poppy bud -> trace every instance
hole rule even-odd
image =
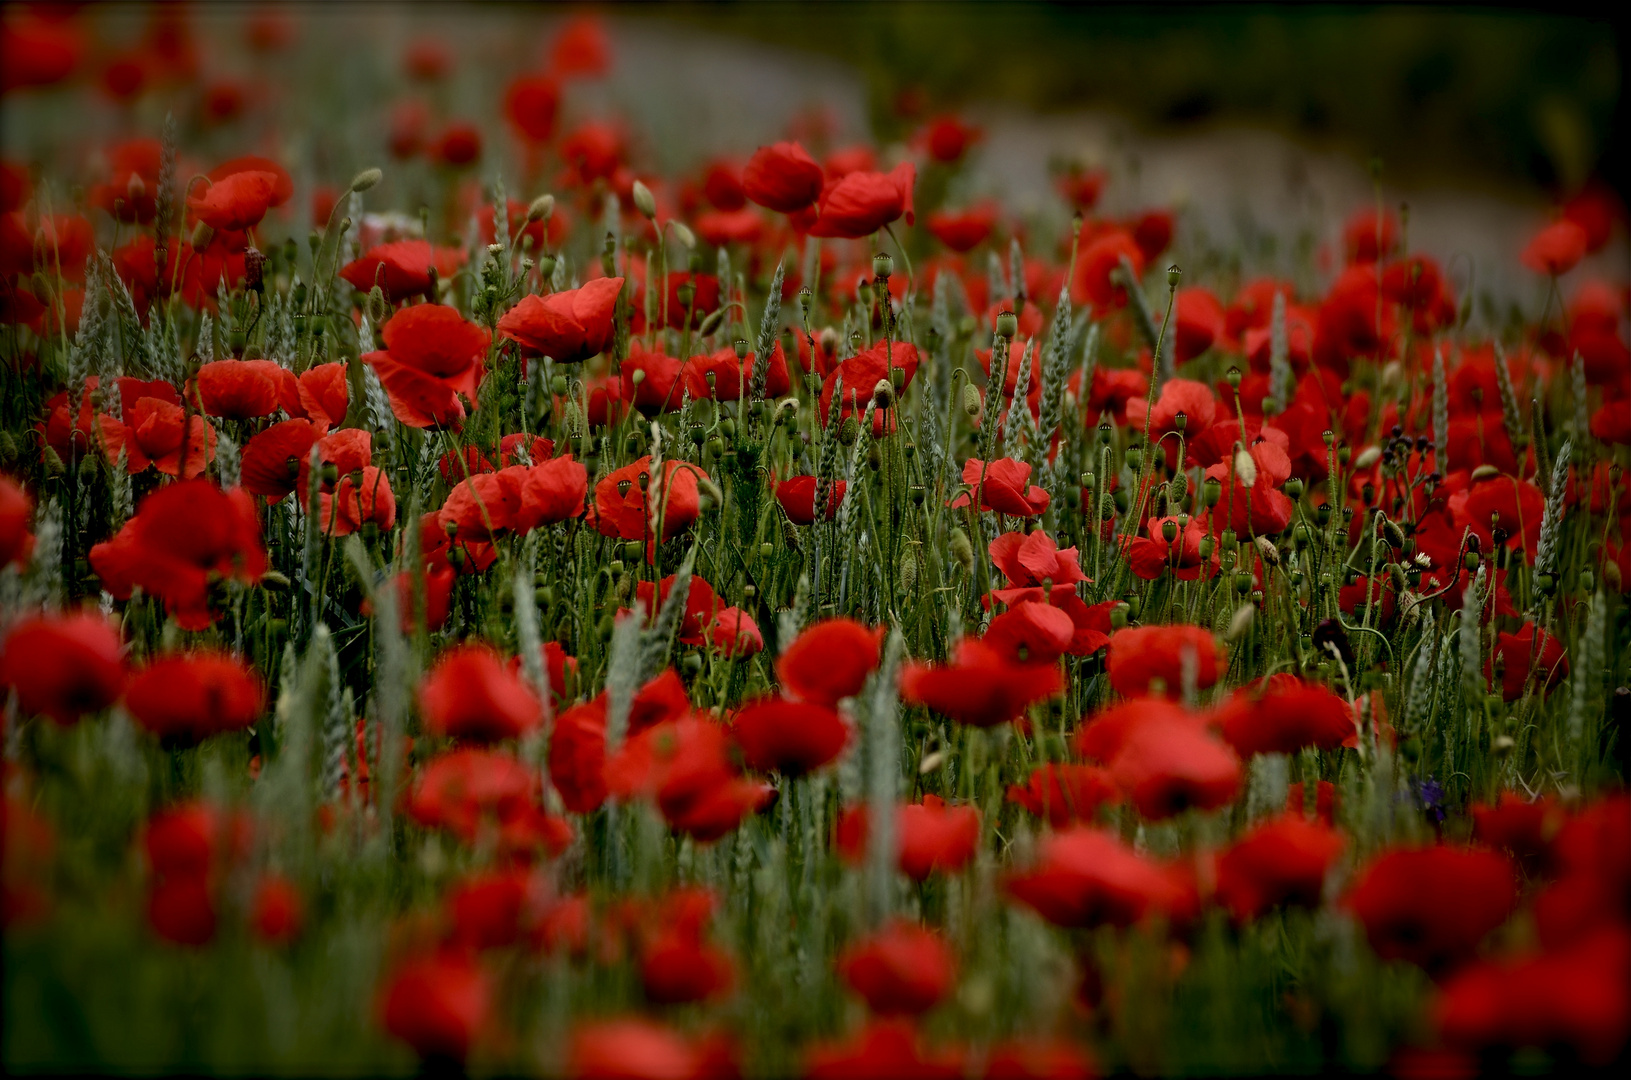
[[[1278,550],[1272,541],[1263,536],[1256,536],[1255,543],[1260,556],[1268,566],[1279,566],[1280,558]]]
[[[362,193],[376,185],[382,178],[383,174],[381,169],[376,167],[366,169],[358,173],[350,183],[350,191],[356,193]]]
[[[1345,465],[1349,463],[1351,456],[1351,447],[1344,445],[1338,449],[1337,457],[1340,463]]]
[[[682,222],[670,221],[670,228],[675,238],[687,249],[695,249],[697,241],[695,235],[691,229]]]
[[[682,307],[689,308],[694,300],[696,290],[694,284],[688,280],[679,284],[676,290],[676,297]]]
[[[547,282],[551,277],[557,261],[555,257],[551,255],[545,255],[540,258],[537,265],[541,276]]]
[[[1487,479],[1500,476],[1500,470],[1495,466],[1488,464],[1482,464],[1473,470],[1471,476],[1471,481],[1475,483]]]
[[[1382,451],[1380,447],[1373,445],[1365,449],[1354,461],[1355,470],[1363,470],[1371,468],[1380,460]]]
[[[962,407],[967,415],[974,418],[978,418],[981,412],[981,399],[977,388],[972,383],[964,385],[962,392]]]
[[[880,469],[882,463],[881,452],[877,443],[873,442],[868,445],[867,454],[867,463],[870,469],[876,471]]]
[[[645,381],[647,374],[646,369],[636,369],[631,376],[631,381],[633,385],[638,386]]]
[[[265,255],[252,245],[244,252],[244,266],[245,270],[243,282],[245,289],[258,292],[262,290],[264,267],[267,260]]]
[[[893,267],[892,257],[888,253],[880,252],[873,256],[873,270],[875,277],[886,280],[892,275]]]
[[[1185,500],[1188,494],[1188,477],[1185,472],[1177,472],[1167,486],[1167,497],[1170,502],[1180,504]]]
[[[547,193],[539,196],[530,203],[526,219],[529,224],[538,221],[547,221],[552,215],[555,201],[553,195]]]
[[[1255,485],[1257,474],[1256,464],[1250,453],[1243,448],[1237,448],[1234,457],[1234,471],[1242,484],[1248,487]]]
[[[1005,310],[997,315],[996,322],[996,333],[1006,340],[1012,340],[1018,330],[1018,318],[1013,312]]]
[[[190,239],[190,243],[194,250],[198,250],[208,246],[215,234],[214,229],[200,220],[196,225]]]
[[[1613,562],[1606,562],[1603,567],[1604,586],[1612,593],[1620,593],[1622,586],[1622,576],[1618,564]]]
[[[1464,568],[1470,572],[1474,571],[1478,568],[1480,561],[1480,555],[1475,551],[1468,551],[1464,557],[1463,562]]]
[[[1590,593],[1595,592],[1595,574],[1589,567],[1580,571],[1578,580],[1580,588],[1583,592]]]
[[[889,380],[879,380],[874,387],[873,398],[878,408],[883,409],[887,408],[893,403],[894,393],[894,388]]]
[[[951,533],[949,548],[954,559],[968,572],[972,572],[974,561],[974,555],[971,541],[965,532],[960,528],[954,528]]]
[[[853,445],[860,432],[860,425],[854,416],[846,416],[840,427],[838,438],[841,444],[845,446]]]
[[[1198,546],[1199,553],[1203,561],[1211,558],[1217,544],[1211,535],[1204,535]]]
[[[637,209],[648,219],[654,219],[656,212],[656,204],[654,196],[649,187],[637,178],[632,185],[632,199]]]

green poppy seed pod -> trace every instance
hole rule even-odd
[[[1099,440],[1101,444],[1107,444],[1111,441],[1113,434],[1113,425],[1107,421],[1100,423],[1098,430]]]
[[[867,461],[868,467],[874,471],[880,470],[882,463],[882,458],[879,446],[876,442],[868,444],[867,453]]]
[[[1283,490],[1286,495],[1294,500],[1301,497],[1304,487],[1303,481],[1299,478],[1294,477],[1287,480],[1283,486]]]
[[[554,195],[546,193],[539,196],[530,203],[527,215],[527,222],[547,221],[552,216],[555,202]]]
[[[734,438],[736,431],[736,421],[732,418],[728,417],[720,421],[719,428],[723,435],[727,438]]]
[[[840,426],[838,435],[840,443],[845,446],[852,446],[859,435],[860,429],[860,423],[852,414],[844,418]]]
[[[1234,549],[1237,543],[1237,537],[1234,529],[1224,529],[1220,536],[1220,543],[1225,551],[1229,551]]]
[[[1606,562],[1603,566],[1603,582],[1606,589],[1613,593],[1618,594],[1622,588],[1622,575],[1617,562]]]
[[[1128,625],[1130,607],[1125,603],[1120,603],[1111,609],[1110,615],[1113,629],[1123,629]]]
[[[1178,524],[1174,521],[1170,519],[1161,524],[1161,532],[1164,540],[1169,544],[1176,540],[1178,533]]]
[[[695,285],[690,281],[686,281],[679,284],[676,290],[676,297],[682,308],[689,308],[695,297]]]
[[[1329,448],[1333,443],[1335,438],[1334,433],[1331,429],[1326,429],[1322,432],[1321,437],[1325,445]]]
[[[642,541],[636,540],[626,542],[623,546],[624,558],[630,560],[639,560],[644,555],[644,545]]]
[[[765,559],[771,558],[774,554],[775,549],[773,543],[767,541],[760,543],[759,552],[761,557]]]
[[[1232,389],[1238,390],[1241,383],[1242,377],[1239,367],[1231,366],[1226,373],[1226,380]]]
[[[1181,270],[1176,264],[1169,266],[1167,273],[1167,280],[1170,288],[1177,288],[1181,277]]]
[[[965,571],[972,572],[974,564],[974,554],[972,544],[967,534],[960,528],[954,528],[951,532],[949,543],[949,550],[955,561],[962,566]]]
[[[1142,602],[1139,596],[1135,595],[1129,595],[1125,601],[1127,612],[1128,619],[1137,619],[1140,615],[1142,611]],[[1152,686],[1151,693],[1153,694],[1158,692]]]
[[[1315,516],[1318,524],[1322,527],[1326,526],[1330,520],[1332,512],[1331,507],[1329,503],[1322,503],[1317,507]]]
[[[965,337],[971,335],[977,327],[978,323],[972,315],[965,315],[959,321],[957,325],[958,334]]]
[[[656,212],[656,204],[654,196],[649,187],[637,178],[632,185],[632,199],[637,209],[648,219],[654,219]]]
[[[1480,563],[1481,559],[1480,554],[1474,551],[1468,551],[1463,558],[1463,564],[1465,569],[1470,572],[1476,571]]]
[[[749,352],[749,343],[744,339],[736,339],[733,344],[734,351],[738,360],[745,360]]]
[[[887,280],[893,273],[893,259],[888,253],[880,252],[874,255],[872,264],[875,277]]]
[[[998,314],[996,321],[996,333],[1006,340],[1012,340],[1017,333],[1018,325],[1018,317],[1014,312],[1006,310]]]
[[[1140,447],[1132,446],[1128,446],[1124,452],[1124,463],[1126,467],[1132,470],[1137,470],[1141,462],[1142,452]]]
[[[608,613],[599,620],[597,627],[597,632],[602,641],[610,640],[612,636],[614,628],[614,622],[612,614]]]
[[[897,391],[903,388],[906,380],[906,372],[904,368],[897,365],[890,368],[889,377],[892,387]]]
[[[1199,544],[1199,554],[1203,560],[1210,560],[1217,544],[1211,535],[1204,535]]]
[[[1234,583],[1235,589],[1237,593],[1244,594],[1250,591],[1253,581],[1253,577],[1251,573],[1244,571],[1239,571],[1235,574]]]
[[[608,563],[608,569],[614,576],[622,574],[626,565],[621,558],[615,558]]]
[[[703,659],[699,652],[692,651],[686,653],[681,659],[681,667],[688,675],[696,675],[701,671],[703,664]]]
[[[557,261],[555,256],[546,254],[541,257],[538,261],[537,266],[541,276],[546,282],[551,278]]]
[[[1337,456],[1340,463],[1345,465],[1349,463],[1352,455],[1351,447],[1344,445],[1338,449]]]
[[[708,455],[712,458],[716,458],[723,452],[724,446],[723,440],[717,436],[708,439],[705,445],[705,449]]]
[[[973,384],[965,384],[962,390],[962,408],[968,416],[976,418],[980,415],[982,406],[979,391]]]
[[[1188,497],[1188,477],[1186,473],[1180,471],[1174,475],[1167,485],[1167,497],[1170,502],[1180,504]]]
[[[1312,541],[1312,531],[1306,523],[1298,523],[1294,528],[1292,534],[1293,546],[1300,550]]]
[[[692,230],[682,222],[675,221],[670,223],[670,228],[675,238],[688,250],[696,249],[697,240]]]
[[[1125,512],[1130,508],[1130,500],[1126,489],[1117,489],[1115,492],[1106,496],[1112,509],[1106,509],[1104,517],[1112,517],[1116,511]]]
[[[1186,431],[1188,418],[1186,412],[1180,411],[1175,414],[1173,421],[1174,429],[1180,432]]]
[[[356,174],[350,185],[350,191],[356,193],[365,192],[379,183],[383,176],[382,170],[376,167],[366,169]]]
[[[1588,567],[1580,571],[1578,579],[1580,589],[1585,593],[1591,593],[1595,592],[1596,586],[1594,571]]]

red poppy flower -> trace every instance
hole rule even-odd
[[[1089,928],[1104,925],[1126,928],[1156,913],[1172,918],[1188,917],[1195,905],[1194,885],[1172,869],[1138,854],[1107,832],[1082,825],[1043,836],[1034,866],[1008,879],[1008,893],[1051,923],[1065,928]]]
[[[954,115],[944,115],[932,118],[921,133],[921,141],[933,160],[942,163],[953,163],[962,158],[969,148],[982,138],[984,130],[965,123]]]
[[[542,705],[533,690],[506,666],[497,653],[485,645],[469,644],[455,647],[444,654],[420,684],[419,699],[429,732],[477,742],[490,742],[522,736],[536,727],[542,718]]]
[[[482,151],[482,135],[474,123],[458,122],[449,125],[428,148],[431,158],[453,168],[461,168],[472,164],[480,158]]]
[[[705,634],[708,644],[726,656],[751,656],[763,651],[763,638],[755,620],[745,611],[738,607],[727,607],[720,610],[708,627]]]
[[[784,214],[793,214],[813,206],[822,193],[824,177],[821,168],[798,142],[783,142],[758,148],[742,172],[742,188],[746,198],[759,205]]]
[[[1033,771],[1024,787],[1013,785],[1008,788],[1007,800],[1021,805],[1032,814],[1046,819],[1056,828],[1061,828],[1075,820],[1091,821],[1099,806],[1120,802],[1120,792],[1108,771],[1098,766],[1066,763],[1054,764],[1049,763]]]
[[[588,487],[588,476],[586,468],[569,454],[544,460],[526,469],[520,490],[520,504],[513,517],[512,526],[516,533],[523,535],[535,528],[576,518],[584,513]]]
[[[553,135],[560,101],[560,88],[558,82],[550,75],[527,75],[513,79],[505,92],[504,107],[507,118],[523,138],[534,144],[547,143]]]
[[[378,245],[341,268],[338,275],[360,291],[367,292],[378,283],[388,302],[394,303],[429,292],[435,280],[450,280],[466,260],[467,254],[460,248],[433,247],[428,241],[409,239]]]
[[[866,939],[851,945],[837,960],[838,971],[853,990],[865,999],[870,1009],[878,1015],[919,1015],[935,1007],[956,984],[956,961],[946,941],[932,930],[904,920],[894,920]]]
[[[818,479],[813,476],[796,476],[776,484],[775,494],[789,520],[796,525],[811,525],[816,521],[815,502]],[[838,480],[830,484],[827,508],[821,520],[830,521],[835,519],[847,488],[846,481]]]
[[[668,274],[663,287],[666,293],[667,324],[670,329],[685,329],[688,315],[691,329],[699,328],[709,315],[718,310],[721,304],[721,284],[717,276],[689,271],[676,271]],[[681,298],[682,287],[688,287],[693,291],[688,302]]]
[[[323,528],[331,535],[343,537],[359,531],[366,524],[372,524],[382,531],[393,527],[396,520],[396,501],[385,472],[373,466],[365,466],[358,470],[359,475],[348,474],[341,477],[333,493],[320,495]]]
[[[916,169],[910,162],[904,162],[889,173],[851,172],[822,194],[818,218],[809,231],[811,236],[859,239],[869,236],[904,215],[908,225],[914,222],[913,193]]]
[[[567,809],[575,813],[591,813],[604,802],[608,794],[604,774],[606,755],[605,704],[602,697],[592,701],[575,706],[556,717],[550,736],[548,761],[551,779]]]
[[[210,173],[211,184],[201,193],[189,195],[188,207],[198,219],[219,232],[232,232],[250,229],[260,222],[270,208],[281,205],[292,195],[293,187],[289,174],[273,162],[257,158],[239,158],[218,167]]]
[[[1498,633],[1494,655],[1502,663],[1501,682],[1503,699],[1508,702],[1518,700],[1531,684],[1543,695],[1569,674],[1569,664],[1561,641],[1527,621],[1518,631]],[[1493,660],[1486,668],[1486,677],[1493,677]]]
[[[608,788],[618,796],[651,795],[668,824],[702,842],[710,842],[735,829],[746,815],[764,808],[775,795],[775,788],[737,776],[729,758],[725,730],[716,722],[693,716],[652,726],[633,738],[605,765]]]
[[[993,618],[981,640],[1010,663],[1054,664],[1062,654],[1070,651],[1076,635],[1076,626],[1070,614],[1048,603],[1032,602],[1019,604]]]
[[[1172,212],[1156,209],[1145,211],[1132,221],[1130,229],[1134,241],[1146,262],[1154,261],[1170,246],[1175,229],[1175,223]]]
[[[33,501],[26,491],[8,477],[0,473],[0,567],[24,562],[32,555],[33,537],[29,530],[33,509]]]
[[[921,882],[934,872],[955,873],[971,862],[979,843],[980,813],[974,806],[947,806],[938,795],[925,795],[922,802],[903,805],[897,811],[898,864],[902,874]]]
[[[593,14],[580,14],[572,17],[565,22],[551,43],[549,55],[551,67],[565,77],[596,76],[606,73],[611,65],[611,47],[603,22]]]
[[[1348,218],[1343,229],[1343,240],[1348,264],[1375,264],[1397,249],[1400,230],[1398,219],[1391,211],[1377,211],[1373,209],[1361,209]]]
[[[270,415],[279,407],[279,393],[285,372],[277,363],[267,360],[221,360],[204,365],[197,371],[196,384],[201,410],[208,415],[234,420],[243,420]]]
[[[1175,303],[1173,334],[1174,363],[1182,364],[1201,355],[1222,339],[1226,329],[1224,309],[1214,294],[1204,288],[1193,287],[1180,290]]]
[[[971,457],[965,465],[962,475],[963,483],[974,490],[959,495],[947,505],[953,509],[968,506],[975,495],[979,496],[979,509],[1020,517],[1035,517],[1045,512],[1051,499],[1045,489],[1028,483],[1032,470],[1030,465],[1010,458],[1000,458],[988,463]]]
[[[366,354],[362,359],[374,367],[385,389],[394,415],[404,424],[419,428],[451,424],[463,419],[465,411],[455,394],[474,400],[484,371],[481,360],[491,341],[485,330],[465,320],[455,309],[441,305],[425,304],[402,309],[386,324],[382,334],[386,349]]]
[[[1227,744],[1215,739],[1195,717],[1152,715],[1133,725],[1124,733],[1114,754],[1108,760],[1109,772],[1135,808],[1146,818],[1162,820],[1192,807],[1211,811],[1232,802],[1241,785],[1241,764]]]
[[[528,470],[522,466],[511,466],[496,472],[477,473],[456,484],[436,516],[448,534],[467,540],[488,541],[511,530],[521,507],[522,491]]]
[[[250,494],[240,488],[226,494],[206,480],[191,480],[170,484],[147,496],[139,506],[137,514],[112,540],[93,546],[89,560],[108,591],[120,599],[128,599],[133,586],[160,597],[184,629],[204,629],[213,621],[207,601],[212,576],[227,577],[254,584],[265,572],[267,560],[259,535],[259,517]]]
[[[728,954],[718,947],[701,940],[694,934],[670,931],[661,935],[643,948],[640,967],[642,982],[647,999],[657,1004],[671,1005],[710,1000],[728,994],[735,981],[735,968]]]
[[[1468,957],[1487,934],[1503,924],[1516,906],[1517,896],[1512,866],[1505,856],[1488,851],[1437,846],[1417,849],[1398,849],[1382,854],[1367,867],[1344,901],[1360,922],[1374,951],[1383,959],[1403,959],[1433,971]]]
[[[848,1041],[817,1044],[807,1052],[803,1080],[850,1080],[857,1077],[898,1077],[913,1080],[957,1080],[964,1075],[964,1056],[960,1050],[926,1051],[917,1032],[904,1020],[875,1020]]]
[[[127,223],[152,224],[156,210],[156,198],[162,155],[162,145],[159,139],[130,139],[110,147],[107,154],[109,165],[108,180],[92,187],[89,200],[120,221]]]
[[[497,327],[500,336],[518,343],[527,355],[550,356],[557,363],[580,363],[602,352],[611,342],[615,327],[613,312],[624,281],[621,277],[595,279],[576,289],[552,293],[546,297],[530,294],[503,316]]]
[[[952,663],[941,665],[906,664],[899,679],[903,701],[923,705],[957,721],[979,727],[989,727],[1021,718],[1028,706],[1059,694],[1065,686],[1057,665],[1009,663],[997,650],[977,640],[966,637],[957,647]]]
[[[1506,851],[1532,872],[1538,873],[1550,870],[1552,841],[1564,823],[1564,811],[1553,799],[1547,798],[1530,801],[1512,792],[1502,792],[1496,805],[1474,805],[1471,810],[1474,826],[1473,835],[1479,843]]]
[[[571,167],[573,174],[568,181],[587,186],[600,179],[610,179],[622,163],[625,150],[623,137],[616,127],[600,122],[587,122],[565,135],[560,145],[561,158]]]
[[[1545,507],[1545,497],[1534,483],[1509,476],[1494,476],[1474,483],[1470,488],[1450,496],[1449,506],[1458,530],[1463,527],[1470,528],[1482,540],[1485,550],[1493,550],[1493,526],[1508,533],[1507,548],[1516,548],[1521,545],[1532,563],[1535,559]]]
[[[997,219],[997,206],[991,202],[982,202],[959,212],[937,211],[928,215],[927,224],[929,231],[948,248],[955,252],[965,253],[983,242],[991,233]]]
[[[344,421],[349,405],[349,385],[345,363],[329,363],[316,365],[297,376],[285,370],[281,373],[280,402],[290,417],[310,420],[320,436]]]
[[[679,410],[683,397],[681,384],[682,364],[678,359],[668,356],[660,350],[648,350],[638,342],[631,342],[630,354],[620,367],[621,399],[648,416]]]
[[[463,748],[437,756],[420,767],[406,802],[409,815],[424,827],[446,829],[468,842],[475,842],[485,822],[502,823],[526,813],[538,782],[533,772],[511,756],[473,748]]]
[[[582,1023],[572,1032],[567,1051],[566,1075],[572,1080],[706,1080],[738,1075],[735,1050],[726,1039],[690,1040],[670,1028],[644,1018],[629,1018]]]
[[[150,888],[147,912],[150,927],[160,937],[175,944],[197,947],[207,944],[213,939],[217,924],[217,911],[210,880],[201,876],[181,876],[154,882]]]
[[[1207,689],[1222,676],[1222,665],[1226,657],[1212,634],[1203,628],[1187,625],[1164,626],[1128,628],[1116,632],[1110,639],[1107,667],[1112,687],[1116,692],[1129,697],[1149,693],[1152,680],[1162,679],[1169,695],[1175,696],[1182,690],[1182,666],[1185,650],[1192,650],[1195,657],[1197,689]]]
[[[1260,753],[1294,753],[1304,748],[1335,749],[1354,736],[1357,729],[1348,703],[1328,688],[1303,681],[1295,675],[1280,673],[1247,687],[1241,687],[1217,713],[1215,721],[1225,739],[1245,758]]]
[[[752,375],[756,362],[755,354],[750,351],[743,359],[738,359],[733,348],[723,348],[710,355],[693,357],[685,363],[683,373],[685,386],[691,397],[698,400],[706,398],[724,402],[737,401],[749,396]],[[787,393],[791,387],[791,379],[782,345],[777,341],[767,365],[766,398],[775,398]]]
[[[62,725],[73,724],[83,714],[101,712],[119,698],[126,678],[122,646],[117,629],[99,614],[85,613],[34,616],[15,623],[0,648],[0,686],[15,689],[23,715],[45,714]]]
[[[1258,825],[1220,856],[1217,872],[1217,897],[1240,923],[1257,917],[1273,907],[1286,904],[1314,907],[1319,905],[1327,871],[1345,844],[1342,837],[1321,823],[1308,822],[1298,814],[1284,816]]]
[[[707,629],[725,606],[708,582],[699,575],[693,575],[688,587],[678,635],[680,643],[700,646],[706,642]],[[648,582],[640,582],[636,588],[636,609],[643,611],[650,619],[655,619],[659,611],[668,601],[670,593],[677,579],[674,575],[663,579],[655,586]]]
[[[763,771],[778,771],[791,776],[803,775],[835,760],[849,740],[849,727],[833,709],[823,703],[790,701],[773,697],[749,703],[735,716],[731,726],[732,737],[742,751],[744,760],[749,767]]]
[[[984,1080],[1095,1080],[1100,1074],[1093,1058],[1084,1050],[1069,1042],[1033,1039],[1013,1040],[993,1046],[988,1053]]]
[[[1344,375],[1352,359],[1359,357],[1375,357],[1386,350],[1395,332],[1395,315],[1393,305],[1386,303],[1380,292],[1380,277],[1374,264],[1359,264],[1351,267],[1340,275],[1317,308],[1313,356],[1314,362]]]
[[[1622,1055],[1631,1029],[1631,935],[1623,926],[1596,932],[1565,949],[1497,962],[1478,963],[1448,979],[1433,1010],[1438,1029],[1445,1042],[1472,1051],[1509,1050],[1532,1047],[1556,1051],[1563,1047],[1587,1066],[1605,1067]]]
[[[287,878],[274,874],[269,874],[261,879],[255,888],[251,902],[250,927],[257,938],[271,945],[286,945],[299,937],[304,923],[304,902],[298,888]]]
[[[651,485],[650,456],[645,456],[628,465],[613,471],[596,484],[594,503],[589,515],[590,522],[604,535],[648,542],[648,559],[654,557],[657,542],[683,532],[700,514],[699,481],[709,479],[707,473],[694,464],[670,459],[661,463],[662,478],[656,485]],[[660,535],[654,535],[657,515],[648,506],[647,500],[653,486],[662,517]]]
[[[1574,221],[1564,218],[1545,227],[1535,234],[1521,253],[1520,259],[1526,267],[1540,274],[1559,276],[1568,272],[1587,254],[1590,238],[1584,229]]]
[[[462,947],[477,950],[503,947],[513,944],[539,921],[548,902],[547,883],[526,867],[511,867],[472,875],[455,884],[445,896],[444,908],[452,940]]]
[[[842,617],[820,621],[807,628],[783,650],[775,669],[786,693],[802,700],[831,706],[843,698],[857,695],[879,662],[879,647],[885,628],[871,629],[856,621]]]
[[[299,479],[309,464],[310,451],[320,435],[308,420],[298,419],[275,424],[251,438],[242,451],[241,468],[242,485],[245,489],[270,501],[276,501],[299,489]]]
[[[248,728],[258,719],[264,709],[265,687],[256,672],[242,659],[224,652],[198,651],[159,658],[132,676],[126,689],[124,704],[137,724],[162,739],[188,746],[217,733]]]
[[[488,977],[472,958],[462,953],[449,951],[407,961],[393,972],[383,992],[382,1016],[385,1029],[425,1059],[464,1061],[480,1032],[488,1025],[493,996]]]
[[[919,355],[916,347],[908,343],[883,341],[840,363],[825,379],[822,386],[818,418],[825,427],[831,417],[831,402],[841,382],[842,388],[840,419],[853,415],[859,420],[873,398],[878,383],[892,379],[892,370],[897,368],[903,371],[904,377],[899,389],[902,393],[911,382],[919,363]],[[894,421],[884,409],[877,409],[873,417],[873,437],[878,438],[894,432]]]
[[[1125,286],[1112,279],[1119,279],[1121,262],[1124,258],[1131,263],[1135,279],[1142,275],[1145,262],[1143,251],[1128,232],[1117,230],[1090,240],[1084,235],[1084,245],[1079,254],[1070,288],[1073,302],[1080,305],[1090,304],[1100,313],[1125,306],[1128,300]]]
[[[49,276],[59,273],[68,280],[78,282],[84,281],[86,261],[95,249],[95,233],[91,221],[80,215],[57,214],[42,217],[33,242],[33,257],[34,269]]]

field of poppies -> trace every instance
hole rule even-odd
[[[4,699],[4,1063],[7,1070],[366,1073],[440,1070],[662,1080],[746,1076],[981,1078],[1387,1069],[1408,1075],[1625,1067],[1631,1030],[1631,607],[1631,381],[1626,282],[1588,269],[1625,241],[1625,208],[1606,187],[1572,192],[1511,261],[1530,275],[1520,302],[1482,305],[1447,253],[1419,252],[1380,172],[1374,202],[1258,253],[1208,249],[1173,208],[1100,212],[1121,176],[1062,161],[1052,209],[1023,215],[961,182],[979,128],[903,101],[909,137],[883,145],[838,143],[819,108],[788,117],[787,139],[682,172],[658,170],[645,133],[595,95],[614,45],[592,16],[563,20],[492,101],[452,92],[473,58],[436,39],[408,41],[373,99],[339,95],[321,107],[386,118],[361,141],[292,158],[263,112],[314,29],[275,9],[199,26],[164,7],[125,41],[84,13],[6,9],[0,67],[8,134],[0,184],[0,684]]]

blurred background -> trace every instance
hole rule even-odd
[[[982,131],[945,194],[953,202],[994,195],[1022,216],[1061,226],[1069,216],[1051,181],[1066,164],[1107,170],[1101,210],[1110,215],[1163,204],[1180,215],[1181,233],[1214,248],[1255,245],[1269,232],[1333,242],[1344,216],[1363,205],[1408,206],[1409,243],[1457,266],[1451,273],[1505,301],[1537,303],[1534,280],[1516,266],[1516,252],[1564,199],[1591,183],[1625,193],[1628,134],[1624,104],[1626,24],[1594,7],[1338,7],[1315,5],[1078,5],[1031,3],[731,3],[568,5],[397,3],[88,5],[74,20],[82,29],[74,78],[96,91],[66,107],[59,88],[7,92],[3,104],[5,154],[15,160],[84,162],[115,137],[157,133],[166,112],[177,112],[188,146],[225,156],[251,150],[279,157],[307,185],[388,160],[394,109],[408,92],[427,97],[435,117],[469,122],[482,134],[481,176],[522,177],[525,163],[499,106],[511,78],[542,66],[558,29],[575,13],[594,12],[604,30],[611,62],[602,77],[573,83],[562,102],[560,131],[586,119],[623,117],[640,165],[669,175],[798,131],[833,148],[860,141],[899,145],[929,118],[952,111]],[[1626,278],[1624,236],[1596,258],[1596,272]],[[414,83],[415,51],[438,53],[447,70]],[[167,74],[142,57],[169,56]]]

